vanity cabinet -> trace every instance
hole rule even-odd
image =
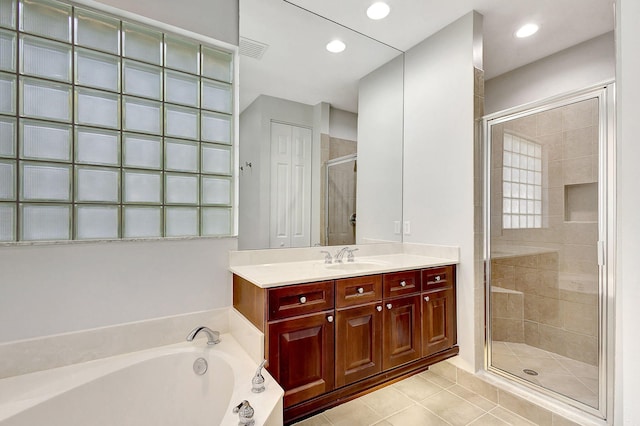
[[[336,280],[336,361],[335,370],[337,387],[344,386],[374,375],[382,371],[382,337],[383,323],[382,290],[382,277],[378,275]]]
[[[421,296],[422,302],[422,356],[426,357],[451,347],[456,344],[455,286],[455,273],[452,265],[440,268],[433,268],[422,271],[422,290]]]
[[[383,354],[383,369],[387,370],[395,367],[418,359],[421,355],[421,330],[420,311],[421,307],[420,303],[419,294],[407,296],[389,300],[385,300],[384,315],[384,331],[382,352]]]
[[[383,274],[384,316],[383,357],[383,369],[387,370],[392,368],[418,359],[421,355],[421,308],[419,296],[421,288],[421,270],[406,271]]]
[[[333,312],[323,312],[280,321],[270,322],[268,326],[269,352],[268,350],[269,371],[274,378],[285,390],[284,402],[285,406],[291,406],[300,402],[325,393],[334,389],[334,324],[331,319]]]
[[[329,408],[391,381],[399,380],[426,369],[430,365],[457,354],[455,314],[455,265],[324,281],[262,288],[237,275],[233,276],[233,303],[235,308],[265,334],[265,355],[268,361],[267,369],[284,389],[284,416],[286,425],[322,409]]]
[[[290,406],[330,391],[334,389],[334,285],[332,281],[283,287],[268,290],[268,313],[269,317],[267,334],[268,342],[266,351],[269,362],[268,370],[277,382],[285,389],[284,404]]]

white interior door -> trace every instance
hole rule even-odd
[[[304,247],[310,245],[311,163],[311,146],[312,134],[311,129],[280,123],[271,122],[271,184],[270,243],[271,248],[290,247]]]

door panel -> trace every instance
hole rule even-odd
[[[381,371],[382,363],[382,313],[377,309],[382,304],[373,304],[337,311],[336,316],[336,387],[343,386],[373,375]]]
[[[310,129],[279,123],[271,122],[271,164],[270,221],[270,248],[295,247],[306,247],[310,245],[311,196],[311,143],[312,133]]]
[[[420,308],[419,295],[418,295],[384,301],[383,346],[383,369],[388,369],[414,360],[420,357],[421,350],[420,315]]]
[[[453,345],[455,341],[454,316],[453,289],[448,289],[435,292],[422,294],[422,356],[427,356],[449,348]]]
[[[285,391],[284,401],[285,407],[289,406],[329,391],[334,388],[334,324],[327,319],[334,311],[320,313],[283,321],[269,323],[268,330],[268,335],[269,346],[268,350],[269,358],[268,370]]]

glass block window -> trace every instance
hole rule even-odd
[[[542,228],[542,146],[538,143],[510,133],[505,133],[503,145],[503,229],[512,229]]]
[[[233,141],[233,54],[221,48],[74,4],[49,0],[0,0],[0,241],[70,240],[199,236],[224,236],[233,234]]]

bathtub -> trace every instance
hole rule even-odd
[[[232,408],[246,398],[254,408],[256,425],[276,426],[282,424],[282,403],[283,391],[268,373],[264,371],[266,391],[258,394],[251,393],[251,380],[257,367],[230,334],[223,334],[221,344],[207,347],[205,339],[165,346],[0,380],[0,426],[30,426],[37,425],[60,426],[147,426],[161,426],[238,425],[238,415],[231,412]],[[198,357],[207,360],[208,370],[202,375],[195,374],[193,366]]]

